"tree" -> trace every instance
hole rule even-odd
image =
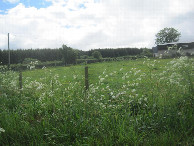
[[[141,50],[143,50],[140,55],[148,57],[152,57],[153,55],[151,51],[151,49],[144,48]]]
[[[98,51],[94,51],[92,54],[93,57],[99,60],[103,57],[102,56],[100,52]]]
[[[156,40],[155,44],[161,44],[175,42],[179,41],[179,39],[181,35],[182,34],[175,29],[173,28],[165,28],[161,30],[156,34]]]
[[[75,64],[75,62],[76,64],[77,54],[76,50],[75,50],[70,47],[65,46],[67,45],[62,45],[61,51],[62,55],[62,59],[63,63],[67,64],[65,65],[70,64]]]

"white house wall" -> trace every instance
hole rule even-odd
[[[184,55],[187,53],[189,53],[193,55],[194,53],[194,48],[190,49],[183,49]],[[160,56],[161,53],[163,55],[165,51],[169,51],[167,50],[158,50],[157,56]]]

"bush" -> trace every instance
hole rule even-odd
[[[25,64],[29,64],[33,62],[36,62],[38,65],[40,62],[42,62],[37,59],[29,58],[25,58],[22,63]]]
[[[100,52],[98,51],[94,51],[92,54],[93,57],[99,60],[103,57],[102,56]]]

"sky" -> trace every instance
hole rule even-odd
[[[172,27],[176,29],[181,33],[180,42],[194,42],[194,0],[0,0],[0,49],[8,49],[8,32],[10,39],[10,49],[60,48],[64,44],[73,48],[81,50],[87,50],[101,48],[115,48],[130,47],[145,48],[143,47],[152,48],[155,44],[156,34],[162,29],[166,27]]]

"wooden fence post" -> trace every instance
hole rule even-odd
[[[52,93],[54,89],[54,84],[53,80],[51,80],[51,83]]]
[[[89,89],[89,85],[88,72],[88,66],[86,66],[85,69],[85,89],[88,90]]]
[[[22,89],[22,71],[20,71],[19,74],[19,89]]]

